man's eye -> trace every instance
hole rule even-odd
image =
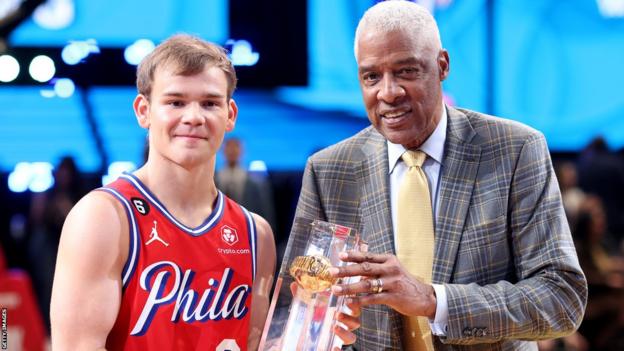
[[[363,80],[366,82],[373,82],[377,81],[379,77],[378,74],[374,73],[368,73],[364,75],[363,76]]]
[[[412,76],[418,74],[418,69],[413,67],[404,67],[406,68],[402,68],[398,71],[398,75],[401,76]]]
[[[170,105],[174,107],[180,107],[184,106],[184,103],[182,101],[178,101],[177,100],[173,101],[170,101],[169,104]]]

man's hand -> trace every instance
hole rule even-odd
[[[364,279],[352,284],[333,285],[332,292],[336,295],[345,295],[368,294],[358,297],[360,306],[379,304],[384,304],[404,315],[413,316],[425,316],[432,320],[434,319],[437,303],[433,287],[429,284],[423,283],[421,279],[413,276],[402,266],[396,256],[389,254],[379,254],[349,251],[341,253],[340,257],[342,261],[355,263],[341,267],[334,267],[329,270],[332,277],[341,278],[355,276],[360,276]],[[381,281],[381,292],[375,293],[375,286]]]

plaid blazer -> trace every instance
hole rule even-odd
[[[522,124],[461,109],[448,108],[448,126],[442,168],[435,231],[435,251],[432,282],[445,285],[448,297],[448,329],[445,338],[434,337],[435,350],[537,350],[534,340],[557,337],[573,332],[581,322],[587,298],[587,284],[578,262],[546,143],[542,134]],[[369,252],[394,253],[386,139],[370,126],[352,137],[317,153],[308,159],[294,223],[283,263],[289,262],[291,249],[305,245],[307,232],[302,223],[316,218],[356,228],[369,244]],[[401,350],[402,323],[400,315],[383,305],[364,307],[354,349],[360,350]]]

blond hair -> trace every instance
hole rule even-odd
[[[147,56],[142,60],[137,69],[137,81],[136,83],[138,92],[149,99],[154,81],[154,74],[157,69],[167,66],[174,69],[175,74],[187,76],[199,73],[205,69],[207,65],[221,69],[225,74],[228,83],[227,96],[228,101],[231,97],[236,87],[237,80],[235,70],[224,49],[217,45],[206,41],[197,37],[185,34],[178,34],[167,39],[159,45]]]

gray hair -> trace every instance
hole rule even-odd
[[[398,1],[389,0],[378,3],[367,10],[359,21],[355,34],[354,47],[354,52],[357,59],[358,49],[358,41],[360,37],[365,30],[372,30],[381,34],[396,31],[405,31],[420,35],[421,38],[429,42],[436,48],[441,48],[441,41],[438,27],[435,20],[429,11],[425,7],[409,1],[398,0]]]

